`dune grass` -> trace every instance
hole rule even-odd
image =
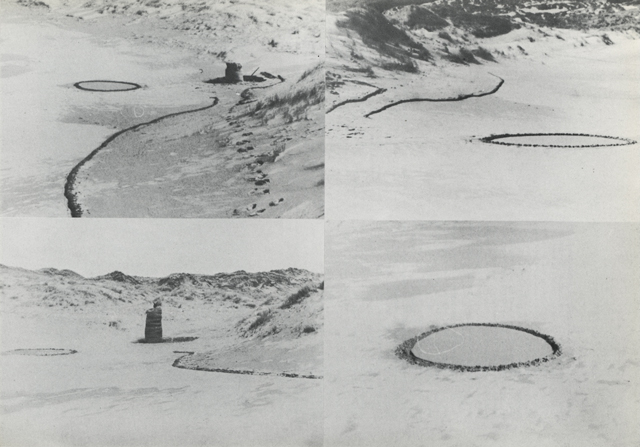
[[[310,108],[316,105],[324,103],[325,95],[325,83],[323,65],[319,64],[304,72],[296,82],[292,85],[283,85],[276,93],[256,102],[249,114],[262,121],[264,125],[275,119],[280,118],[286,123],[290,123],[302,120],[308,118],[307,114]]]

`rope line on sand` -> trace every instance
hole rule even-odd
[[[211,108],[218,104],[219,100],[217,97],[213,97],[214,100],[212,104],[207,106],[185,111],[172,113],[146,122],[135,125],[117,132],[108,137],[104,142],[76,165],[67,176],[64,188],[64,194],[67,200],[67,205],[70,211],[72,217],[82,217],[83,211],[77,199],[75,188],[75,182],[80,169],[96,155],[115,139],[124,133],[144,127],[161,121],[168,118],[201,111]]]
[[[75,354],[79,351],[73,349],[59,348],[21,348],[2,352],[1,355],[21,355],[44,356],[51,356],[68,355]]]
[[[530,147],[572,148],[584,148],[607,147],[631,145],[636,144],[636,141],[628,138],[612,136],[580,133],[516,133],[512,134],[507,134],[491,135],[486,137],[480,138],[481,142],[507,146]],[[544,136],[579,137],[598,138],[611,140],[622,141],[621,143],[595,144],[583,144],[579,145],[563,144],[521,143],[496,141],[497,140],[507,138],[530,137],[546,137]]]
[[[249,87],[243,90],[240,94],[241,100],[229,108],[230,113],[234,108],[239,106],[248,104],[256,101],[257,100],[252,100],[247,96],[252,90],[265,89],[278,85],[286,81],[282,76],[278,76],[279,82],[275,82],[271,84],[264,86],[257,86]]]
[[[494,94],[501,88],[505,81],[501,78],[491,73],[488,73],[500,80],[496,87],[489,91],[480,93],[463,94],[456,97],[444,98],[437,99],[431,98],[414,98],[397,101],[370,112],[364,115],[365,118],[369,118],[370,116],[384,111],[390,108],[404,103],[415,102],[453,102],[465,100],[471,98],[478,98]]]
[[[235,369],[223,368],[210,368],[195,366],[186,366],[180,363],[182,360],[193,355],[194,355],[193,351],[188,353],[178,358],[173,362],[172,366],[177,368],[201,371],[247,375],[270,376],[274,376],[290,378],[313,379],[323,379],[323,376],[311,374],[304,374],[281,372],[281,373],[260,371]]]
[[[333,111],[339,107],[350,103],[363,102],[374,96],[381,94],[388,90],[384,88],[378,88],[377,90],[362,97],[353,99],[348,99],[339,103],[335,104],[327,110],[325,114],[327,114]]]

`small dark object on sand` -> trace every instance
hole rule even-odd
[[[163,341],[162,336],[162,315],[161,300],[155,300],[153,309],[147,310],[146,315],[145,338],[145,343],[159,343]]]
[[[225,72],[225,79],[227,83],[235,83],[243,81],[242,69],[242,65],[238,63],[232,62],[227,62]]]

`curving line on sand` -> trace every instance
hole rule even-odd
[[[21,348],[2,352],[0,355],[20,355],[43,356],[52,356],[69,355],[78,353],[78,351],[73,349],[59,348]]]
[[[177,368],[201,371],[212,372],[247,375],[266,376],[274,376],[290,378],[315,379],[323,379],[323,376],[308,374],[302,374],[282,372],[280,373],[260,371],[235,369],[221,368],[215,368],[195,367],[185,366],[181,364],[181,360],[194,354],[193,352],[190,352],[185,355],[178,358],[173,362],[172,366]]]
[[[241,95],[242,97],[242,93],[252,90],[256,90],[269,88],[273,86],[278,85],[286,81],[283,77],[279,75],[275,78],[277,78],[279,82],[277,82],[267,85],[261,86],[261,85],[249,87],[242,92]]]
[[[240,94],[241,100],[232,106],[229,110],[230,111],[239,106],[248,104],[256,100],[250,100],[248,96],[247,96],[250,91],[255,90],[262,89],[266,89],[280,84],[286,81],[284,78],[278,75],[277,79],[280,81],[264,86],[257,86],[249,87],[243,90]]]
[[[370,116],[384,111],[390,108],[404,103],[415,102],[453,102],[465,100],[471,98],[478,98],[494,94],[501,88],[505,81],[501,78],[490,73],[488,73],[500,80],[498,84],[491,90],[486,92],[478,93],[465,94],[454,97],[436,99],[432,98],[414,98],[396,101],[381,108],[368,113],[363,116],[368,119]]]
[[[353,99],[348,99],[339,103],[335,104],[324,113],[327,114],[333,111],[339,107],[350,103],[363,102],[374,96],[381,94],[388,90],[384,88],[377,88],[377,90],[362,97]],[[364,85],[370,85],[369,83]]]
[[[168,118],[177,116],[206,110],[211,108],[218,104],[219,100],[217,97],[213,97],[214,100],[212,104],[207,106],[185,111],[172,113],[146,122],[135,125],[117,132],[108,137],[101,145],[94,150],[74,167],[67,176],[64,188],[64,194],[67,200],[67,205],[71,213],[71,217],[82,217],[83,211],[77,199],[77,194],[75,191],[75,182],[80,169],[89,161],[117,137],[127,132],[141,128],[161,121]]]

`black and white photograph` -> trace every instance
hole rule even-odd
[[[640,447],[640,123],[640,0],[0,0],[0,446],[5,447],[302,447],[583,447]]]
[[[320,218],[324,213],[324,4],[318,0],[237,1],[83,0],[3,0],[0,6],[2,67],[2,171],[2,216],[77,217]]]
[[[223,445],[238,446],[323,445],[323,224],[315,220],[266,221],[258,226],[254,221],[135,219],[1,219],[0,224],[4,235],[0,260],[2,311],[0,322],[0,395],[1,399],[0,436],[2,446],[168,446]]]
[[[578,446],[624,447],[636,445],[640,432],[636,422],[640,409],[638,393],[640,298],[640,225],[633,223],[395,222],[328,222],[326,231],[325,368],[325,408],[332,408],[326,415],[325,446],[393,445],[398,446]]]
[[[430,2],[403,0],[327,0],[327,138],[327,218],[333,220],[350,219],[383,220],[486,220],[637,221],[640,217],[640,154],[637,143],[640,139],[640,13],[638,1],[561,1],[441,0]]]

